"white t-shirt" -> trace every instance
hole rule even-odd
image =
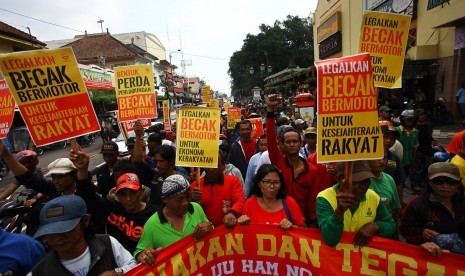
[[[111,245],[112,247],[113,253],[117,267],[122,269],[126,273],[137,265],[136,261],[130,253],[114,238],[110,236]],[[84,252],[81,255],[74,259],[68,260],[59,260],[63,265],[68,270],[76,276],[83,276],[88,274],[91,258],[89,247],[88,246]],[[28,273],[28,276],[32,276],[32,273]]]

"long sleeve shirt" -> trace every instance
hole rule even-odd
[[[266,123],[268,150],[270,161],[274,165],[282,172],[284,180],[285,187],[287,194],[293,197],[299,205],[308,225],[316,220],[316,197],[318,193],[318,186],[316,182],[317,176],[317,170],[315,166],[308,163],[304,158],[300,157],[304,164],[304,170],[294,176],[294,169],[287,161],[286,157],[279,151],[276,138],[277,136],[275,128],[274,113],[268,113],[268,119]]]

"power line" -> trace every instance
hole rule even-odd
[[[44,23],[59,27],[67,29],[81,33],[85,33],[86,32],[82,31],[71,28],[64,26],[49,22],[35,18],[21,14],[8,10],[1,8],[0,9],[1,10],[14,14],[28,18],[34,20]]]
[[[74,31],[81,33],[85,33],[86,32],[64,26],[50,22],[35,18],[28,16],[15,12],[1,8],[0,9],[1,10],[14,14],[28,18],[34,20],[44,23]],[[184,52],[184,54],[192,56],[210,59],[223,60],[229,60],[229,59],[200,55],[193,54],[187,53]],[[148,47],[146,48],[158,49],[162,49],[158,47]],[[28,27],[23,27],[26,28]]]

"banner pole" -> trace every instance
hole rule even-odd
[[[351,161],[345,163],[345,168],[344,175],[345,183],[343,189],[344,192],[348,193],[352,193],[352,178],[353,166],[353,162]]]

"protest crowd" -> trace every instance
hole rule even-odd
[[[182,238],[192,235],[197,242],[215,228],[224,226],[228,229],[251,224],[277,225],[288,232],[297,227],[319,228],[325,243],[332,248],[338,244],[344,232],[354,232],[353,245],[360,248],[368,245],[375,235],[419,246],[439,258],[444,251],[465,255],[465,203],[464,199],[465,171],[465,133],[459,132],[445,151],[432,137],[432,130],[423,110],[405,110],[400,117],[400,123],[392,122],[388,106],[379,106],[379,121],[382,132],[384,158],[354,161],[351,174],[347,175],[346,162],[318,163],[316,118],[306,122],[298,113],[285,107],[278,95],[269,95],[265,104],[256,102],[237,102],[235,107],[242,108],[241,119],[231,130],[227,128],[227,112],[222,112],[218,151],[217,168],[205,168],[197,172],[195,168],[175,166],[177,133],[175,129],[168,135],[156,126],[145,128],[137,120],[134,127],[135,137],[126,140],[130,156],[120,157],[116,142],[105,142],[100,151],[105,162],[93,176],[89,167],[89,155],[80,147],[73,147],[68,154],[48,164],[47,169],[37,168],[37,156],[30,152],[10,153],[4,142],[0,142],[0,154],[15,176],[17,184],[35,190],[34,202],[30,202],[36,221],[26,235],[9,233],[0,229],[0,255],[19,260],[16,273],[32,275],[121,275],[138,265],[154,265],[159,252]],[[252,136],[252,118],[259,118],[264,130],[259,137]],[[406,191],[417,195],[407,203],[403,196]],[[28,248],[18,254],[17,247]],[[142,138],[148,132],[147,142]]]

